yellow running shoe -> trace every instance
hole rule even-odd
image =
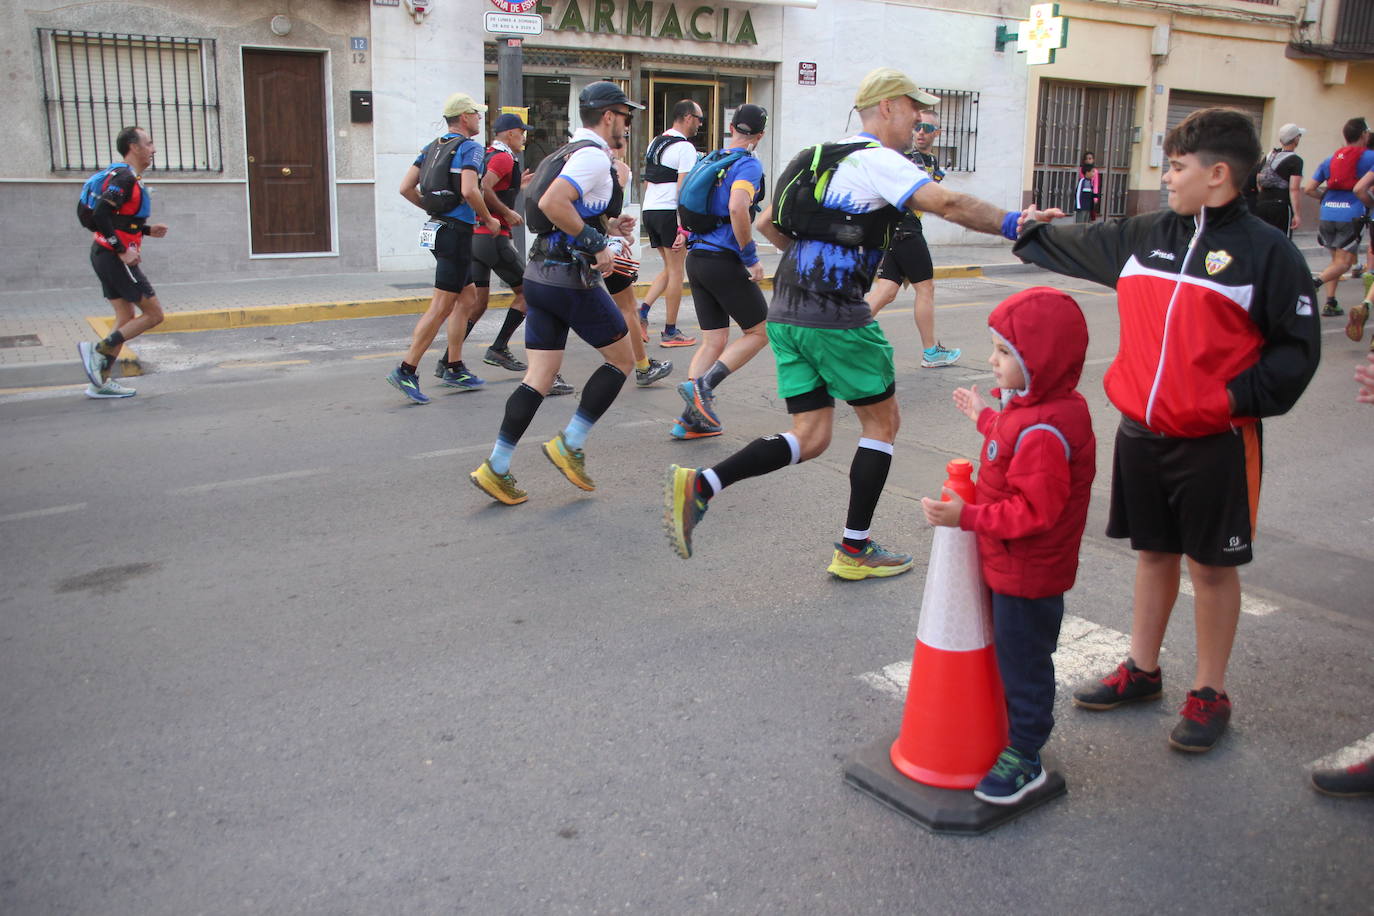
[[[1362,339],[1364,326],[1369,314],[1370,305],[1367,300],[1350,309],[1348,321],[1345,331],[1346,336],[1351,340],[1357,342]]]
[[[692,554],[692,532],[707,510],[707,502],[696,493],[697,469],[686,468],[673,464],[669,468],[665,482],[665,512],[664,525],[675,552],[684,559],[690,558]]]
[[[826,571],[837,577],[848,580],[858,580],[870,577],[887,577],[899,575],[908,571],[912,568],[914,561],[913,556],[898,554],[885,549],[870,539],[863,552],[856,555],[849,553],[842,544],[836,544],[832,561]]]
[[[561,431],[557,436],[542,445],[542,449],[547,458],[561,471],[568,480],[581,489],[591,491],[595,489],[595,484],[587,474],[585,468],[585,454],[583,450],[569,448]]]
[[[502,475],[495,472],[488,461],[484,461],[477,470],[470,473],[470,478],[475,486],[497,501],[507,505],[517,505],[528,500],[527,492],[517,487],[515,478],[509,473]]]

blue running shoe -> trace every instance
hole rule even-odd
[[[474,391],[485,385],[485,381],[469,371],[462,362],[450,364],[442,379],[441,384],[446,387],[461,391]]]
[[[961,357],[961,350],[946,348],[938,342],[933,347],[923,350],[921,366],[925,368],[934,368],[952,365]]]
[[[418,384],[418,376],[411,372],[405,372],[398,366],[386,376],[386,380],[414,404],[422,405],[430,403],[430,398],[421,391]]]
[[[1043,785],[1047,778],[1040,761],[1028,759],[1009,745],[1001,753],[991,769],[974,789],[974,796],[987,803],[998,805],[1012,805],[1022,800],[1024,796]]]
[[[687,406],[688,413],[700,418],[707,425],[719,428],[721,425],[714,411],[714,399],[710,392],[703,390],[692,380],[688,380],[677,385],[677,390]]]

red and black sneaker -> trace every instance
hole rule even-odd
[[[1337,797],[1351,797],[1374,796],[1374,757],[1370,757],[1361,762],[1345,768],[1317,770],[1310,775],[1314,789],[1324,794]]]
[[[1091,710],[1110,710],[1127,703],[1157,699],[1162,696],[1162,669],[1147,672],[1138,668],[1132,658],[1128,658],[1124,663],[1119,664],[1113,672],[1102,679],[1086,683],[1075,689],[1072,702],[1079,707]]]
[[[1208,686],[1197,690],[1189,691],[1186,701],[1180,711],[1181,719],[1170,734],[1169,743],[1174,749],[1195,753],[1202,753],[1211,749],[1227,728],[1231,713],[1231,703],[1226,693],[1218,693]]]

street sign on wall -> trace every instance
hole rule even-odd
[[[484,26],[486,32],[494,34],[524,35],[535,36],[542,34],[544,29],[543,17],[537,14],[507,13],[488,11],[484,15]]]

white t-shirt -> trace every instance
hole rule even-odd
[[[896,150],[881,146],[856,151],[843,160],[836,169],[827,188],[824,206],[852,213],[866,213],[889,204],[903,210],[911,195],[922,185],[932,180],[926,172]],[[859,134],[836,142],[844,144],[876,139],[868,134]]]
[[[689,142],[674,142],[662,151],[660,161],[665,167],[676,170],[679,176],[687,174],[695,165],[699,157],[694,144],[679,131],[670,128],[663,134],[683,138]],[[663,184],[646,183],[641,210],[677,210],[678,182],[668,182]]]
[[[602,137],[586,127],[580,127],[572,134],[572,141],[593,140],[597,145],[578,149],[569,157],[559,175],[559,179],[566,180],[576,188],[579,195],[574,203],[579,215],[584,218],[602,213],[609,203],[613,192],[613,185],[610,168],[611,156],[608,145]]]

